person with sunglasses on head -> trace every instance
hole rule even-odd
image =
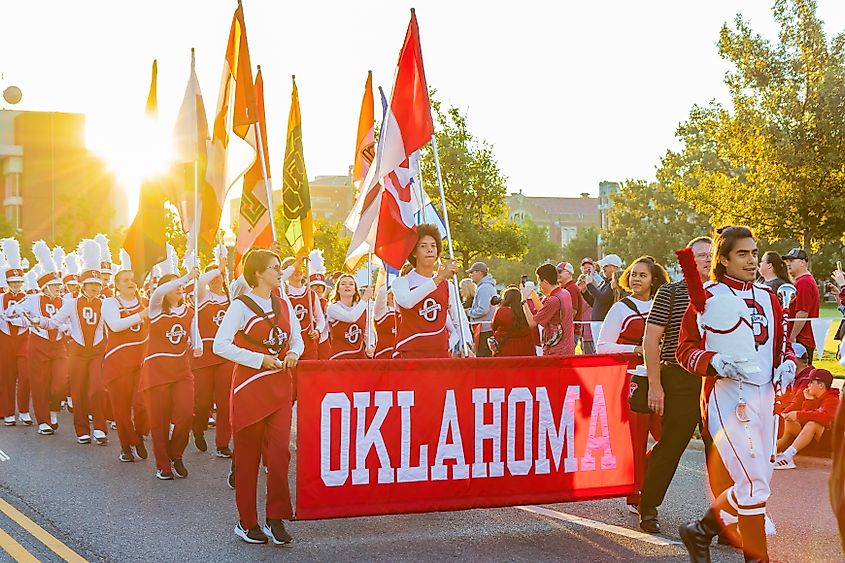
[[[243,264],[243,276],[250,290],[232,301],[214,338],[213,352],[235,363],[235,368],[230,399],[234,437],[235,499],[240,518],[233,532],[246,543],[265,544],[270,540],[278,546],[293,541],[282,522],[293,517],[288,479],[290,456],[289,445],[292,415],[293,395],[291,369],[295,367],[304,350],[302,333],[292,304],[278,295],[282,280],[281,262],[277,254],[265,249],[252,249],[246,254]],[[259,527],[256,503],[258,472],[263,453],[268,471],[267,482],[265,526]]]

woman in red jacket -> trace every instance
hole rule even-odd
[[[504,290],[500,307],[495,312],[492,324],[493,335],[498,344],[499,349],[495,356],[536,356],[535,336],[536,328],[532,330],[528,323],[522,307],[520,290],[513,286]]]
[[[188,274],[181,277],[171,273],[162,276],[150,299],[149,309],[150,329],[147,353],[140,375],[139,390],[144,393],[150,420],[150,427],[157,470],[156,477],[161,480],[173,480],[174,474],[183,478],[189,474],[181,458],[189,439],[193,419],[194,379],[191,371],[189,334],[194,312],[186,303],[184,297],[184,287],[189,281],[198,279],[199,271],[195,268]]]

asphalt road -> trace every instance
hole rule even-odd
[[[152,461],[119,464],[117,440],[105,447],[76,445],[69,415],[62,413],[59,432],[53,437],[37,436],[35,427],[0,428],[0,449],[10,458],[0,463],[0,546],[19,545],[18,558],[26,561],[26,552],[43,562],[63,560],[48,544],[72,560],[63,547],[90,561],[278,561],[378,560],[563,561],[614,561],[623,560],[688,561],[686,554],[678,539],[677,525],[701,515],[707,506],[703,453],[696,442],[687,450],[661,513],[664,536],[639,535],[636,517],[627,513],[623,499],[529,507],[299,522],[287,526],[295,538],[292,547],[253,546],[242,543],[231,533],[237,518],[231,490],[224,484],[229,462],[189,447],[184,460],[191,473],[188,479],[162,482],[155,479]],[[843,560],[826,493],[830,461],[798,457],[799,470],[776,472],[770,509],[779,533],[769,541],[773,560],[796,562]],[[741,553],[731,548],[713,547],[713,561],[742,561]],[[15,559],[0,549],[0,561]]]

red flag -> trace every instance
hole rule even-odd
[[[402,135],[406,155],[409,155],[429,142],[434,131],[428,89],[424,71],[420,42],[418,25],[415,12],[412,8],[410,22],[399,58],[396,77],[390,105]]]

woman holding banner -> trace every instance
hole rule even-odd
[[[332,346],[332,354],[329,359],[363,359],[373,357],[375,349],[375,340],[368,313],[368,305],[372,299],[373,290],[370,286],[360,295],[355,277],[349,274],[343,274],[338,278],[327,309],[327,316],[330,329]]]
[[[634,261],[622,274],[619,281],[620,288],[631,294],[612,305],[602,325],[598,338],[597,353],[636,353],[641,359],[643,352],[642,345],[647,317],[655,295],[660,287],[669,281],[669,277],[663,267],[650,256],[643,256]],[[643,486],[648,455],[647,450],[649,432],[658,441],[661,434],[661,418],[655,413],[640,413],[630,410],[629,417],[634,455],[635,482],[637,487],[637,494],[627,497],[627,504],[631,512],[636,513],[640,500],[640,492]],[[643,362],[639,360],[632,364],[638,365]]]
[[[457,330],[452,321],[459,322],[457,291],[448,280],[458,272],[456,261],[449,260],[437,267],[437,262],[442,250],[442,240],[437,226],[430,224],[417,225],[418,241],[407,260],[414,268],[393,282],[394,297],[399,315],[394,356],[400,358],[448,358],[450,354],[449,334]]]
[[[289,544],[292,540],[282,521],[293,517],[288,479],[290,457],[289,444],[292,413],[292,381],[289,369],[295,367],[304,347],[300,328],[291,304],[276,295],[282,283],[282,267],[277,255],[265,249],[252,249],[245,257],[243,275],[251,290],[233,301],[226,313],[214,340],[213,352],[236,363],[231,394],[232,427],[234,434],[235,495],[240,519],[234,530],[237,536],[247,543],[266,544],[269,538],[277,545]],[[259,528],[256,508],[258,471],[263,452],[267,466],[266,525]]]

